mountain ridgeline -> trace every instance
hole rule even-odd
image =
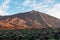
[[[19,29],[32,28],[38,28],[38,29],[51,27],[54,28],[60,28],[60,19],[58,19],[54,17],[41,12],[35,11],[34,10],[32,11],[23,13],[19,13],[14,15],[4,16],[0,16],[0,29]]]

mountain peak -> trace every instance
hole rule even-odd
[[[29,12],[21,13],[9,16],[0,16],[0,29],[5,29],[3,28],[8,29],[19,29],[32,28],[44,28],[53,27],[60,28],[60,19],[58,19],[49,15],[43,13],[38,11],[33,10]]]
[[[38,12],[34,10],[33,10],[30,12]]]
[[[31,14],[33,14],[37,12],[39,11],[32,10],[31,12],[30,10]]]
[[[31,10],[34,11],[36,10]]]

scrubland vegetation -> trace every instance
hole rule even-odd
[[[60,30],[59,32],[60,29],[47,28],[45,29],[29,29],[17,30],[0,30],[0,40],[60,40]]]

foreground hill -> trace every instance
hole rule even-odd
[[[41,12],[35,11],[34,10],[32,11],[23,13],[19,13],[14,15],[6,16],[0,16],[0,29],[19,29],[32,28],[40,28],[38,29],[51,27],[54,28],[60,28],[60,19],[58,19],[56,18]]]

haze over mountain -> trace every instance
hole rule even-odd
[[[19,13],[14,15],[6,16],[0,16],[0,29],[19,29],[32,28],[46,28],[50,27],[55,28],[60,28],[60,19],[58,19],[54,17],[41,12],[36,11],[32,10],[33,11],[23,13]]]

